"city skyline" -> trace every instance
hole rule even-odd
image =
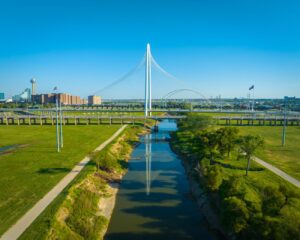
[[[163,67],[182,81],[182,83],[175,83],[155,73],[153,75],[153,98],[159,98],[171,91],[180,88],[195,88],[207,97],[221,96],[226,98],[239,97],[246,97],[250,86],[255,84],[255,98],[283,98],[283,96],[299,96],[300,90],[300,32],[299,28],[300,18],[296,11],[300,6],[297,1],[289,1],[289,5],[282,1],[251,1],[251,3],[242,3],[238,1],[190,1],[154,1],[150,3],[135,1],[130,2],[114,1],[91,1],[87,4],[83,1],[25,1],[12,1],[0,4],[0,25],[3,33],[0,42],[0,87],[7,97],[17,94],[30,86],[29,80],[33,77],[37,79],[37,93],[51,92],[54,86],[58,86],[59,91],[79,95],[85,98],[114,81],[128,72],[138,64],[144,54],[147,42],[151,44],[152,51],[155,58]],[[128,81],[100,94],[104,98],[143,98],[144,72],[142,70]],[[133,86],[138,90],[132,92]]]

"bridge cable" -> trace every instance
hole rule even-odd
[[[145,61],[145,54],[144,56],[139,64],[134,68],[130,71],[124,75],[113,82],[109,84],[101,89],[96,91],[93,95],[101,93],[106,90],[118,84],[126,79],[132,75],[137,71],[144,65]]]
[[[177,78],[162,68],[155,60],[152,55],[151,53],[151,60],[153,64],[153,66],[155,66],[158,71],[159,71],[167,77],[172,79],[180,83],[183,83],[183,81]]]

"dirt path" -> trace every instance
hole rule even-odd
[[[85,166],[91,159],[87,156],[73,168],[71,172],[69,173],[39,201],[9,229],[2,235],[1,240],[14,240],[18,238],[44,210],[63,190],[78,174]],[[110,143],[125,129],[127,125],[124,125],[114,133],[111,137],[104,142],[98,147],[93,151],[99,151],[106,147]]]
[[[256,157],[253,157],[253,160],[263,166],[271,171],[282,178],[299,188],[300,188],[300,181],[292,177],[286,173],[270,164]]]

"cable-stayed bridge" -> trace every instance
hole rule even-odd
[[[161,67],[154,58],[151,52],[150,44],[148,43],[146,48],[146,52],[144,56],[140,62],[136,67],[126,74],[120,78],[101,89],[93,93],[97,94],[101,93],[126,80],[144,66],[145,71],[145,75],[144,106],[144,115],[147,116],[151,116],[152,110],[152,100],[153,102],[152,93],[152,67],[153,67],[165,76],[170,79],[177,82],[182,82],[182,81],[178,79]],[[205,99],[205,97],[198,91],[190,89],[176,89],[178,90],[171,91],[161,99],[165,100],[169,97],[181,92],[186,91],[192,92],[200,96]]]

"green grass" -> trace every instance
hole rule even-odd
[[[0,198],[0,236],[56,184],[85,156],[95,149],[101,143],[113,134],[120,126],[116,125],[106,126],[64,126],[64,147],[60,153],[56,153],[55,142],[55,127],[51,126],[0,126],[0,147],[12,145],[22,145],[8,150],[4,154],[0,155],[0,183],[1,187]]]
[[[286,144],[283,148],[281,145],[282,141],[282,127],[268,126],[257,126],[259,127],[251,126],[238,127],[241,134],[257,134],[262,136],[265,141],[265,145],[263,149],[257,152],[256,156],[269,163],[275,166],[299,180],[300,180],[300,127],[292,126],[288,126],[286,129]]]
[[[98,153],[93,155],[93,159],[80,173],[49,206],[41,214],[20,237],[20,240],[43,239],[47,239],[48,235],[51,231],[51,235],[50,239],[77,239],[75,233],[77,230],[71,231],[67,225],[57,221],[57,214],[60,208],[66,208],[75,212],[81,212],[86,209],[82,208],[83,205],[79,204],[75,200],[70,202],[70,198],[75,196],[80,192],[81,195],[82,190],[92,189],[94,188],[85,188],[85,183],[93,184],[98,190],[99,196],[104,197],[106,196],[106,181],[94,175],[96,171],[95,157],[105,151],[109,151],[112,149],[118,150],[115,156],[118,159],[117,174],[126,170],[126,160],[134,146],[138,140],[137,134],[141,133],[144,129],[141,127],[135,126],[129,126],[123,131],[122,135],[109,144],[105,149]],[[93,230],[100,231],[107,225],[107,221],[105,221]],[[107,173],[103,171],[100,171],[102,175],[109,177],[114,173]],[[120,148],[114,148],[115,144],[118,144]],[[97,211],[93,211],[98,215]],[[95,207],[95,202],[92,207]],[[80,220],[75,218],[75,221]]]

